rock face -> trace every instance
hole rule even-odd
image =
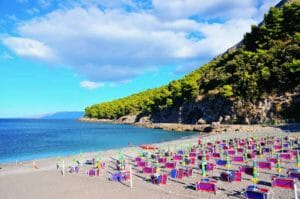
[[[284,110],[293,110],[299,108],[300,100],[300,92],[294,92],[292,93],[286,93],[280,96],[270,97],[254,103],[240,101],[231,101],[222,97],[208,98],[210,97],[203,98],[199,97],[199,100],[195,102],[186,103],[179,107],[168,108],[154,111],[153,115],[143,116],[138,116],[134,115],[128,116],[124,116],[115,121],[118,123],[125,123],[130,124],[134,123],[147,124],[151,126],[151,128],[157,128],[152,124],[170,123],[174,123],[174,125],[163,126],[169,130],[179,130],[182,128],[188,130],[192,130],[196,127],[183,126],[180,124],[193,125],[200,125],[202,130],[207,131],[220,128],[220,124],[232,124],[236,123],[243,124],[261,124],[273,122],[282,119],[283,114],[287,114]],[[288,118],[288,115],[283,115],[287,118]],[[179,127],[175,125],[179,123]],[[290,108],[294,106],[297,108]]]

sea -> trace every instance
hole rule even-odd
[[[175,132],[165,131],[158,129],[150,129],[129,125],[105,123],[93,123],[81,122],[76,120],[52,119],[0,119],[0,163],[10,163],[18,161],[24,161],[52,157],[60,157],[70,155],[74,155],[83,152],[87,152],[102,151],[112,149],[117,149],[129,146],[138,146],[142,144],[158,143],[183,138],[191,137],[196,135],[195,133],[187,132]]]

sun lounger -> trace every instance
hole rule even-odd
[[[109,180],[114,181],[126,181],[130,179],[130,172],[128,171],[123,171],[125,172],[120,172],[114,173],[110,176],[112,177],[109,177]]]
[[[272,168],[272,163],[271,162],[259,161],[261,162],[257,162],[258,168],[262,169],[266,169],[271,170]]]
[[[287,160],[291,160],[291,154],[289,153],[280,153],[279,155],[281,159]]]
[[[220,153],[212,153],[212,157],[215,158],[220,158]]]
[[[300,180],[300,169],[296,168],[294,169],[289,169],[287,172],[289,178],[295,178],[299,180]]]
[[[181,161],[183,159],[182,155],[174,155],[173,160],[177,161]]]
[[[235,155],[235,151],[233,150],[227,150],[228,155]]]
[[[158,163],[166,163],[167,162],[167,158],[165,157],[161,157],[159,158],[158,159]]]
[[[279,187],[287,189],[292,189],[292,190],[296,187],[294,186],[296,182],[295,179],[291,178],[278,177],[274,177],[276,178],[273,178],[272,183],[272,187]]]
[[[216,165],[223,166],[225,166],[227,162],[228,161],[224,160],[219,159],[217,160],[216,161]]]
[[[250,185],[247,189],[246,188],[243,192],[245,198],[248,199],[267,199],[271,198],[270,195],[270,191],[268,189],[260,188],[256,186],[251,185],[251,187]]]
[[[208,180],[206,181],[201,181],[196,183],[196,190],[198,191],[213,192],[215,195],[217,192],[217,188],[216,183]]]
[[[277,163],[277,158],[272,157],[268,157],[270,158],[267,158],[267,161],[272,163],[275,164]]]
[[[168,162],[165,164],[165,168],[171,169],[175,169],[176,167],[176,162]]]
[[[189,155],[189,157],[196,157],[198,155],[194,152],[190,152]]]
[[[253,175],[253,167],[246,165],[247,166],[243,166],[239,168],[240,173],[241,172],[245,172],[244,173],[249,175]]]
[[[233,162],[237,162],[241,163],[244,162],[244,157],[242,156],[233,156],[232,161]]]
[[[143,169],[143,173],[148,174],[156,173],[156,168],[154,167],[144,167]]]
[[[141,162],[137,162],[137,166],[139,167],[143,167],[147,166],[147,162],[143,161],[139,161]]]

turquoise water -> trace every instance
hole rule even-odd
[[[136,146],[142,144],[155,143],[173,140],[194,135],[193,133],[187,133],[169,132],[156,129],[149,129],[137,127],[129,125],[120,125],[105,123],[85,123],[74,120],[49,120],[27,119],[0,119],[0,163],[15,162],[16,160],[21,161],[54,156],[62,156],[76,154],[84,152],[113,149],[125,147],[129,144]]]

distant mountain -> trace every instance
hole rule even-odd
[[[69,112],[58,112],[45,115],[40,118],[41,119],[78,119],[84,116],[84,112],[80,111],[71,111]]]

